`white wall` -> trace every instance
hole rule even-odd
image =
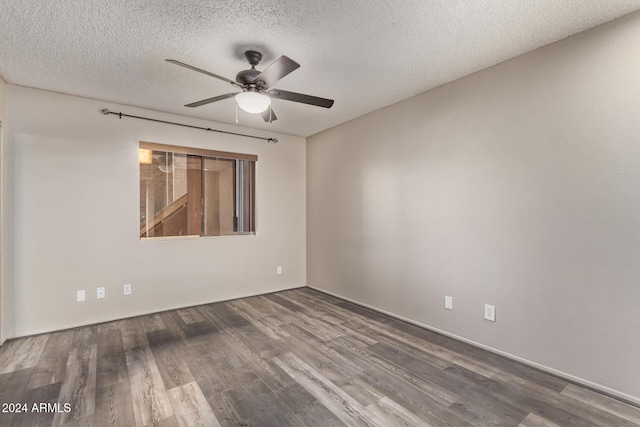
[[[9,246],[7,304],[7,333],[13,337],[174,308],[304,286],[306,282],[305,236],[305,139],[198,120],[54,93],[7,85],[7,149],[12,168],[9,172]],[[257,235],[151,241],[139,241],[139,181],[138,144],[140,140],[258,155],[257,172]],[[101,114],[101,108],[137,115],[277,138],[278,144],[247,138]],[[75,303],[78,289],[86,289],[87,302]],[[98,286],[106,286],[106,299],[97,300],[95,294]],[[133,285],[132,296],[122,296],[122,287],[126,282]],[[275,275],[277,265],[283,266],[283,275]]]
[[[6,323],[5,319],[6,313],[5,306],[5,252],[5,232],[6,228],[4,218],[5,204],[4,199],[6,180],[4,176],[5,171],[4,138],[5,133],[4,128],[6,126],[5,119],[5,91],[6,83],[0,76],[0,122],[3,126],[0,130],[0,346],[6,340]]]
[[[308,138],[307,143],[307,285],[339,295],[555,371],[640,403],[640,196],[640,14],[634,14],[538,50]],[[498,322],[483,321],[483,304],[495,304]],[[454,311],[444,310],[444,295],[453,296]]]

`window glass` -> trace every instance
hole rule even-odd
[[[157,144],[141,143],[140,154],[140,238],[146,238],[176,236],[218,236],[240,234],[250,234],[255,232],[254,186],[255,182],[255,160],[239,158],[234,158],[234,153],[211,152],[211,156],[201,153],[195,154],[176,152],[177,147],[167,146],[166,152]],[[153,149],[147,147],[152,145]]]

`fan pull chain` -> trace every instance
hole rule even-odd
[[[238,106],[236,102],[235,107],[235,122],[238,123]]]

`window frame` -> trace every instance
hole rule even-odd
[[[253,166],[250,173],[244,176],[244,180],[251,179],[251,190],[249,196],[251,206],[248,208],[244,207],[244,203],[240,204],[246,209],[249,209],[250,222],[253,226],[253,231],[239,231],[228,234],[210,235],[205,234],[204,221],[203,217],[200,228],[200,234],[171,235],[163,236],[139,236],[139,241],[149,241],[171,239],[188,239],[207,238],[226,237],[250,235],[257,235],[256,181],[258,156],[253,154],[231,152],[175,145],[155,143],[146,141],[139,141],[138,153],[142,150],[147,150],[172,153],[189,156],[199,156],[202,163],[206,159],[242,160],[253,162]],[[200,206],[201,212],[204,212],[204,196],[202,193]],[[138,166],[138,182],[141,183],[142,177],[140,174],[140,161]],[[140,188],[138,196],[139,201],[142,194]],[[204,192],[204,186],[199,191]],[[237,187],[235,190],[237,195],[238,190]]]

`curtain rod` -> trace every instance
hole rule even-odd
[[[197,126],[179,123],[156,119],[132,115],[127,114],[120,112],[113,112],[105,108],[99,110],[105,115],[117,115],[120,119],[123,117],[127,117],[151,121],[155,122],[168,124],[202,130],[215,132],[258,139],[264,140],[268,142],[278,143],[277,138],[269,138],[232,132]]]

